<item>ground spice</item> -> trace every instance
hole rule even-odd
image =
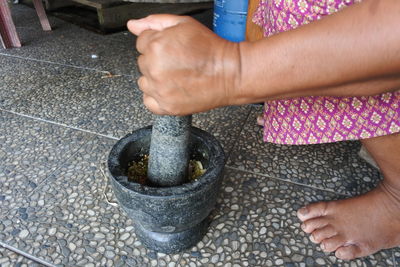
[[[149,156],[145,154],[141,159],[137,161],[133,161],[128,164],[128,171],[127,176],[129,181],[137,183],[144,185],[148,185],[147,172],[148,168]],[[188,182],[192,182],[198,179],[202,175],[207,171],[203,167],[201,162],[196,160],[190,160],[189,165],[189,173]]]

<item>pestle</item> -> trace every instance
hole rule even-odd
[[[165,187],[181,185],[186,181],[188,175],[189,155],[189,142],[191,123],[191,115],[187,116],[156,116],[155,121],[153,125],[150,146],[148,173],[148,178],[155,186]]]

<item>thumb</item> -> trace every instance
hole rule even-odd
[[[180,23],[184,18],[185,17],[180,16],[165,14],[159,14],[155,15],[151,15],[141,19],[135,20],[133,19],[128,21],[127,26],[129,31],[134,34],[138,36],[139,35],[144,31],[147,30],[152,30],[161,31],[165,29],[176,25]]]

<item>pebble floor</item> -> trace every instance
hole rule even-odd
[[[223,146],[228,157],[222,190],[216,208],[212,214],[213,220],[205,237],[196,247],[178,254],[168,255],[151,251],[142,246],[135,236],[132,222],[117,205],[104,172],[107,154],[115,141],[135,129],[151,124],[152,116],[143,106],[140,93],[135,82],[138,76],[133,36],[124,32],[104,36],[93,33],[50,16],[54,31],[43,33],[33,9],[16,4],[12,9],[16,25],[24,46],[18,49],[0,50],[0,266],[271,266],[400,266],[400,248],[385,250],[368,257],[347,262],[336,259],[333,254],[324,253],[301,231],[295,213],[298,208],[310,202],[343,198],[360,194],[373,188],[381,178],[378,172],[357,156],[361,144],[354,142],[307,146],[286,146],[262,143],[261,129],[255,125],[255,118],[261,109],[253,106],[227,107],[193,116],[195,125],[215,135]]]

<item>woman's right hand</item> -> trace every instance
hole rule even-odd
[[[143,19],[128,21],[128,28],[132,33],[138,36],[137,43],[137,49],[141,54],[138,59],[139,68],[143,76],[139,79],[138,84],[144,95],[144,104],[154,113],[161,115],[185,115],[204,111],[231,104],[234,90],[238,87],[240,73],[239,45],[220,38],[207,28],[192,18],[172,15],[152,15]]]

